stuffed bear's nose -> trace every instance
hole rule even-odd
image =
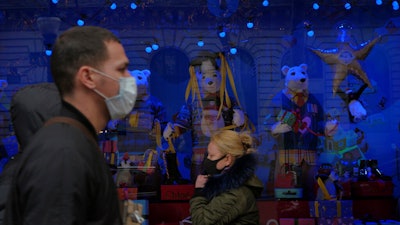
[[[302,78],[301,80],[300,78],[300,82],[305,82],[306,80],[306,78]]]
[[[213,83],[213,81],[209,81],[208,84],[208,85],[212,85]]]

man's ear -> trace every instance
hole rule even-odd
[[[78,70],[77,74],[77,78],[82,84],[83,85],[90,89],[92,89],[96,88],[96,85],[94,81],[95,77],[95,76],[94,72],[89,68],[91,67],[83,66]]]

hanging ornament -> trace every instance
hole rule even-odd
[[[333,93],[335,94],[338,90],[340,84],[350,73],[368,85],[368,87],[372,88],[372,86],[365,71],[363,69],[359,61],[360,60],[364,60],[368,55],[372,49],[375,44],[381,39],[381,36],[376,37],[371,41],[365,43],[355,48],[351,43],[351,37],[350,33],[351,27],[341,24],[338,28],[338,47],[333,49],[324,50],[318,49],[309,49],[313,52],[318,56],[326,63],[333,67],[334,72],[333,87]]]

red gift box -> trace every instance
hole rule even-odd
[[[279,219],[280,218],[306,218],[310,217],[310,210],[309,205],[307,201],[291,200],[281,200],[277,201],[277,206],[276,206]]]
[[[187,184],[183,185],[161,185],[161,200],[188,200],[193,196],[194,192],[194,185],[190,184]]]
[[[375,181],[360,181],[354,182],[350,185],[352,185],[351,190],[352,196],[357,197],[388,197],[392,196],[394,187],[392,181],[389,181],[377,180]]]

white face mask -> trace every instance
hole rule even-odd
[[[95,69],[91,69],[95,72],[99,74],[109,78],[115,81],[119,82],[119,94],[115,96],[108,98],[98,90],[94,89],[94,91],[105,99],[105,102],[112,120],[116,119],[120,119],[128,115],[133,108],[134,107],[137,95],[137,88],[136,81],[134,77],[122,77],[117,79],[105,73]]]

